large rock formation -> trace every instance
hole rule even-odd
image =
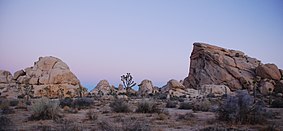
[[[45,96],[50,98],[65,97],[73,97],[84,91],[87,91],[80,85],[80,81],[77,78],[70,70],[68,66],[61,60],[57,58],[50,56],[46,57],[40,57],[38,61],[34,63],[34,66],[26,68],[25,70],[20,70],[14,73],[14,78],[10,74],[8,78],[10,82],[13,79],[14,80],[18,89],[18,95],[20,96],[26,93],[24,88],[31,88],[31,95],[34,97],[40,97]]]
[[[279,70],[276,65],[272,64],[262,64],[259,60],[250,57],[244,54],[243,52],[234,50],[230,50],[215,46],[203,43],[194,43],[193,50],[191,54],[190,61],[190,65],[189,74],[187,78],[185,78],[183,83],[186,88],[190,88],[199,89],[203,85],[225,85],[229,87],[233,91],[240,89],[247,89],[252,90],[254,86],[253,83],[257,76],[263,78],[258,81],[259,84],[264,78],[276,80],[280,80],[282,77]],[[264,85],[264,93],[267,85],[271,88],[270,84],[261,84]]]

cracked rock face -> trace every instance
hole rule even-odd
[[[218,85],[225,85],[229,87],[232,91],[245,88],[252,90],[253,86],[252,82],[256,75],[255,70],[261,63],[259,60],[247,56],[241,51],[230,50],[215,46],[207,44],[201,43],[194,43],[193,51],[192,51],[190,59],[190,66],[189,73],[188,77],[184,79],[184,84],[186,88],[192,88],[196,89],[201,87],[203,85],[213,84]]]
[[[55,98],[61,96],[73,97],[76,95],[76,91],[80,86],[80,82],[77,78],[70,70],[68,66],[61,60],[55,57],[49,56],[47,57],[40,57],[38,61],[34,63],[34,67],[29,67],[24,70],[22,70],[15,72],[14,76],[14,80],[15,80],[21,92],[26,85],[29,85],[33,87],[34,94],[32,95],[35,97],[39,97],[46,96],[50,98]]]

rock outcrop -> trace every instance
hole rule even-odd
[[[147,96],[145,95],[156,93],[154,91],[154,87],[152,83],[152,81],[146,79],[142,81],[141,84],[137,85],[139,86],[138,94],[142,96]]]
[[[188,93],[185,88],[186,87],[179,82],[179,81],[173,79],[169,81],[168,81],[166,85],[161,88],[161,92],[164,93],[171,95],[169,96],[174,96],[178,97],[186,95]]]
[[[13,77],[11,73],[9,71],[1,70],[0,71],[0,84],[8,84],[12,81]]]
[[[255,87],[254,82],[261,83],[259,88],[263,94],[267,94],[267,90],[273,90],[275,85],[282,77],[282,73],[280,69],[276,65],[272,64],[262,64],[259,60],[250,57],[244,54],[243,52],[234,50],[230,50],[223,48],[203,43],[194,43],[193,50],[191,54],[190,60],[190,64],[189,75],[184,79],[183,83],[186,88],[190,88],[199,89],[204,85],[224,85],[230,88],[231,91],[242,89],[246,89],[251,90]],[[264,82],[266,78],[267,80],[275,82]],[[261,79],[256,79],[259,77]]]
[[[0,71],[0,96],[6,98],[13,98],[13,99],[17,98],[18,91],[14,80],[13,81],[13,77],[12,75],[9,71],[1,70]]]
[[[116,92],[115,87],[112,87],[107,80],[101,80],[91,92],[92,94],[99,95],[106,95]]]
[[[209,95],[217,97],[223,96],[225,94],[231,94],[230,88],[224,85],[202,85],[200,89],[200,94],[201,94],[205,96]]]
[[[251,84],[255,75],[255,68],[259,66],[262,63],[258,60],[247,56],[241,51],[229,50],[223,48],[202,43],[194,43],[193,51],[190,58],[190,66],[189,75],[184,81],[184,85],[188,88],[194,88],[196,89],[202,85],[211,84],[220,85],[224,85],[228,86],[232,90],[236,90],[244,88],[252,89]]]
[[[61,60],[57,58],[50,56],[46,57],[40,57],[38,61],[34,63],[34,66],[26,68],[25,70],[20,70],[14,73],[14,78],[10,73],[8,76],[6,74],[6,79],[5,81],[14,81],[18,89],[18,95],[21,96],[25,94],[25,88],[28,88],[27,87],[32,89],[30,92],[32,97],[40,97],[45,96],[50,98],[67,97],[74,97],[83,92],[87,90],[81,86],[79,81],[76,76],[72,73],[67,65]],[[7,72],[3,73],[7,74]],[[4,80],[4,76],[3,79]]]

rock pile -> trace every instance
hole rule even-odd
[[[3,76],[1,73],[1,82],[3,79],[3,83],[13,83],[18,89],[18,95],[20,96],[25,94],[25,88],[31,88],[31,96],[36,97],[40,97],[45,96],[50,98],[67,97],[74,97],[86,90],[86,89],[81,86],[79,81],[76,76],[72,73],[67,65],[61,60],[51,56],[46,57],[40,57],[38,61],[34,63],[34,66],[26,68],[26,69],[15,72],[13,76],[7,72],[3,72]],[[6,86],[6,88],[11,88],[11,86]]]

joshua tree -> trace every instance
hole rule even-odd
[[[34,91],[33,90],[33,86],[31,85],[26,84],[25,86],[24,84],[23,95],[24,99],[26,103],[29,103],[30,101],[30,99],[33,95]]]
[[[121,81],[122,81],[124,86],[126,89],[127,90],[131,89],[132,87],[136,85],[136,84],[133,80],[133,78],[130,73],[125,74],[127,75],[122,75],[121,77]]]
[[[78,86],[80,87],[76,89],[76,93],[78,94],[78,97],[82,98],[83,96],[87,91],[87,89],[81,85]]]

